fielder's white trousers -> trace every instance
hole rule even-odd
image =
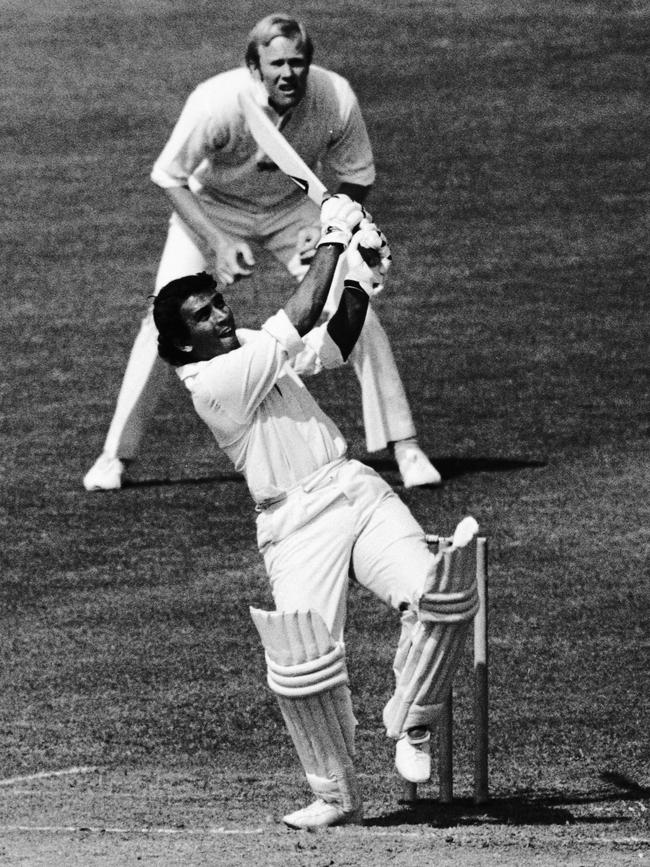
[[[336,641],[342,641],[345,624],[348,584],[351,570],[357,581],[394,609],[410,607],[417,603],[433,569],[434,556],[427,545],[424,532],[409,510],[392,489],[374,470],[354,460],[344,460],[330,465],[302,482],[286,499],[261,512],[257,519],[257,542],[264,561],[277,611],[318,611]],[[407,633],[414,627],[410,620]]]
[[[369,308],[364,327],[349,359],[361,384],[362,407],[367,449],[371,452],[383,449],[390,442],[415,436],[415,430],[407,398],[387,336],[375,312]],[[170,372],[157,355],[157,333],[150,310],[143,320],[131,351],[104,446],[104,452],[128,461],[136,456],[148,421],[153,413],[163,386]],[[296,236],[300,228],[318,223],[318,208],[305,198],[296,206],[272,213],[252,214],[222,204],[204,203],[215,223],[234,238],[258,241],[287,267],[295,252]],[[175,213],[171,220],[155,283],[155,293],[173,279],[211,269],[214,258],[189,231]],[[335,281],[325,309],[329,316],[337,308],[341,280]]]

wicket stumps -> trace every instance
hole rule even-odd
[[[488,612],[487,538],[477,537],[476,578],[479,606],[473,625],[474,695],[474,784],[473,797],[476,804],[486,803],[488,798]],[[453,690],[449,694],[443,705],[438,724],[439,740],[438,744],[439,756],[439,802],[451,803],[453,799]],[[451,544],[451,538],[427,534],[426,539],[430,547],[436,552]],[[405,782],[403,800],[412,802],[417,800],[417,784]]]

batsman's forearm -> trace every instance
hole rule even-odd
[[[225,236],[218,230],[204,212],[198,199],[188,187],[173,187],[164,189],[175,210],[187,225],[205,244],[208,248],[214,252],[218,249],[219,244],[225,240]]]
[[[360,288],[344,285],[339,306],[328,322],[327,329],[330,335],[339,348],[344,359],[347,360],[358,339],[364,324],[369,302],[369,295]]]
[[[318,247],[309,269],[296,291],[289,299],[284,306],[284,311],[298,332],[302,336],[312,329],[318,322],[330,288],[339,257],[343,250],[343,244],[326,244]]]

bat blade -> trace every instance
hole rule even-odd
[[[249,93],[243,91],[239,96],[240,104],[250,131],[257,144],[278,167],[285,174],[313,201],[320,207],[325,197],[329,195],[327,188],[307,165],[278,129],[274,125]]]

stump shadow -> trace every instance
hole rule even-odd
[[[375,819],[367,819],[365,824],[370,826],[425,825],[436,827],[452,827],[486,825],[579,825],[610,824],[634,821],[629,813],[612,816],[592,816],[578,815],[570,808],[592,805],[615,804],[650,799],[650,787],[645,787],[621,773],[609,771],[600,772],[600,780],[613,787],[611,791],[562,792],[537,792],[526,791],[506,797],[502,796],[490,798],[485,804],[476,805],[471,798],[457,798],[450,804],[442,804],[435,798],[422,798],[412,802],[401,802],[400,809]]]

